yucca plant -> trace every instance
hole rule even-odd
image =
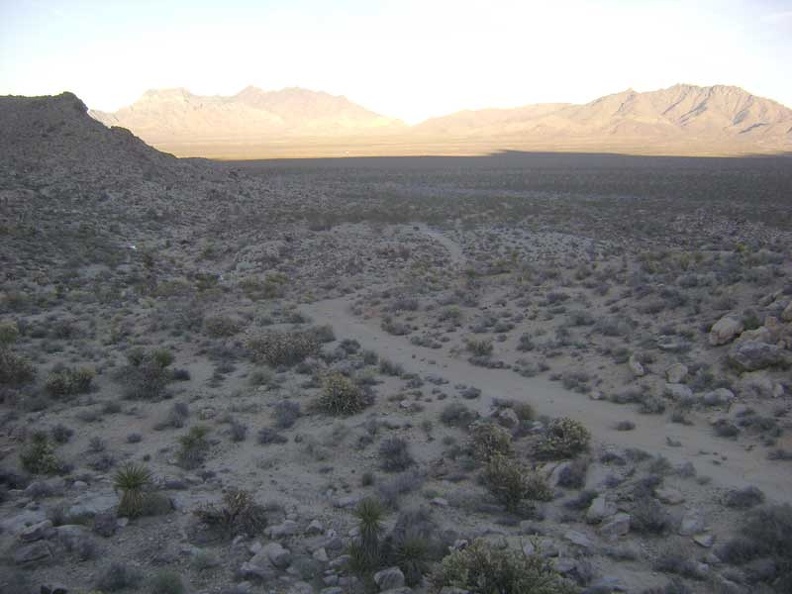
[[[132,463],[128,463],[121,467],[114,476],[114,487],[116,491],[122,491],[121,498],[117,510],[118,515],[131,518],[139,516],[142,512],[144,503],[145,493],[145,489],[151,482],[152,476],[149,470],[145,466]]]
[[[384,528],[382,522],[384,511],[382,504],[375,498],[366,498],[359,503],[355,513],[358,519],[359,537],[359,542],[355,542],[350,548],[353,572],[363,575],[368,574],[375,570],[379,567],[382,555],[381,537]]]

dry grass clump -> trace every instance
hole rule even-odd
[[[200,522],[223,537],[230,538],[241,535],[254,537],[261,533],[266,526],[266,511],[264,507],[256,503],[248,491],[236,489],[229,489],[223,496],[223,507],[212,505],[203,506],[193,512]]]
[[[53,396],[57,397],[78,395],[89,392],[92,388],[93,380],[96,374],[94,370],[86,367],[75,368],[69,367],[58,367],[51,372],[46,382],[46,390]]]

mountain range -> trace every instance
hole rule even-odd
[[[739,87],[719,85],[705,87],[681,84],[657,91],[639,92],[630,89],[583,104],[555,103],[528,105],[516,108],[463,111],[409,126],[397,119],[372,112],[343,97],[297,88],[269,92],[250,86],[234,96],[197,96],[184,89],[148,90],[137,102],[114,113],[91,111],[93,117],[106,125],[125,127],[151,145],[179,156],[236,157],[377,155],[384,154],[477,154],[499,150],[551,150],[651,154],[767,154],[792,152],[792,110],[772,100],[753,95]]]

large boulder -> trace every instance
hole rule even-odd
[[[719,346],[733,341],[737,336],[741,334],[744,329],[744,324],[742,320],[728,314],[716,322],[711,328],[708,339],[710,346]]]
[[[729,359],[740,371],[754,371],[765,368],[785,364],[787,361],[787,356],[783,350],[776,345],[757,341],[746,341],[734,345],[729,354]]]

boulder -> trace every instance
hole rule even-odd
[[[291,552],[276,542],[270,542],[262,547],[261,552],[257,555],[265,555],[266,557],[273,566],[279,569],[286,569],[291,563]]]
[[[743,332],[744,328],[744,324],[742,320],[729,315],[720,319],[712,326],[708,337],[708,341],[711,346],[718,346],[726,344],[734,340],[737,336]]]
[[[666,377],[667,381],[671,384],[678,384],[682,382],[687,375],[689,370],[687,366],[681,363],[675,363],[669,367],[666,371]]]
[[[573,544],[587,549],[592,548],[594,544],[588,536],[578,531],[573,530],[569,530],[564,533],[564,538]]]
[[[711,548],[714,543],[715,539],[714,535],[710,534],[698,534],[693,537],[693,541],[704,548]]]
[[[51,520],[45,520],[24,528],[18,535],[19,541],[28,543],[49,538],[54,534],[53,524]]]
[[[377,572],[374,575],[374,580],[381,592],[382,591],[405,587],[405,576],[399,567],[390,567]]]
[[[746,341],[734,345],[729,354],[729,361],[742,371],[753,371],[769,367],[786,363],[786,356],[783,350],[776,345],[757,341]]]
[[[682,503],[686,500],[684,494],[679,490],[672,487],[661,487],[655,490],[655,494],[658,500],[663,503],[669,505],[677,505]]]
[[[604,522],[603,522],[598,531],[600,535],[609,540],[614,540],[627,534],[630,529],[631,516],[627,513],[619,512]]]
[[[782,313],[781,316],[781,320],[785,322],[792,322],[792,300],[785,308]]]
[[[642,364],[634,354],[630,356],[628,362],[628,366],[630,370],[635,377],[640,377],[644,376],[646,372]]]
[[[586,513],[586,522],[594,524],[600,522],[616,513],[616,505],[608,501],[605,496],[600,495],[593,500],[592,501]]]
[[[690,536],[702,532],[705,527],[705,522],[703,513],[698,509],[694,508],[692,509],[686,510],[682,518],[678,532],[681,536]]]
[[[287,520],[278,525],[269,527],[265,532],[271,538],[281,538],[294,535],[299,531],[299,525],[295,520]]]
[[[730,390],[726,388],[719,388],[703,395],[702,400],[703,403],[708,406],[714,406],[728,404],[734,400],[735,394]]]
[[[686,385],[677,383],[666,383],[664,389],[665,395],[675,401],[682,402],[690,402],[693,398],[693,393],[690,387]]]
[[[20,547],[15,550],[13,555],[14,561],[17,565],[27,565],[48,559],[52,557],[52,551],[46,541],[37,541]]]

